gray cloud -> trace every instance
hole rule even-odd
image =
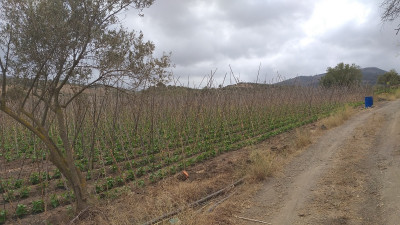
[[[379,3],[372,0],[343,0],[333,1],[301,0],[297,1],[289,0],[217,0],[213,1],[197,0],[186,1],[174,0],[157,0],[154,5],[144,11],[145,17],[139,18],[136,11],[129,11],[123,22],[129,27],[138,30],[143,30],[145,37],[151,40],[156,44],[157,54],[172,51],[172,59],[176,65],[173,73],[180,79],[181,83],[199,84],[203,78],[213,70],[218,69],[216,73],[216,82],[221,83],[227,72],[229,76],[229,65],[231,65],[236,75],[243,81],[256,81],[259,63],[262,65],[258,80],[272,81],[279,74],[287,78],[293,77],[297,75],[312,75],[325,72],[327,66],[335,66],[338,62],[355,63],[362,67],[375,66],[387,70],[393,68],[398,69],[398,52],[397,38],[394,31],[395,24],[381,24]],[[334,18],[323,19],[333,12],[337,12]],[[333,4],[341,4],[341,8],[335,11]],[[352,16],[347,9],[353,11],[356,16]],[[321,14],[323,18],[319,21]]]

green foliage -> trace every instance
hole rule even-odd
[[[144,168],[143,167],[139,167],[136,172],[136,176],[139,177],[143,176],[145,172]]]
[[[15,200],[14,190],[9,190],[4,194],[3,198],[4,196],[4,201],[7,202],[11,202]]]
[[[4,224],[7,218],[7,211],[3,209],[1,210],[0,211],[0,224]]]
[[[19,196],[21,199],[28,198],[30,193],[30,187],[28,187],[24,186],[19,192]]]
[[[35,200],[37,201],[33,201],[32,204],[32,213],[36,214],[39,213],[43,212],[44,210],[44,201],[42,200]]]
[[[39,184],[40,182],[40,177],[39,173],[35,172],[33,172],[30,176],[30,178],[29,179],[31,184],[34,185]]]
[[[378,77],[377,84],[383,85],[383,86],[387,87],[394,86],[400,84],[400,75],[396,72],[397,71],[393,69]]]
[[[27,207],[26,205],[22,204],[18,204],[16,210],[16,216],[20,218],[28,214]]]
[[[113,173],[117,172],[118,168],[116,165],[112,165],[111,167],[110,165],[111,172]]]
[[[144,180],[139,180],[138,179],[137,184],[139,187],[144,187],[145,185],[145,184]]]
[[[114,187],[115,183],[115,182],[114,178],[110,177],[109,176],[106,180],[106,185],[107,189],[110,189]]]
[[[58,181],[57,179],[56,188],[59,189],[64,189],[62,190],[66,189],[65,184],[65,180],[61,179],[59,179]]]
[[[95,190],[97,194],[98,194],[104,191],[103,185],[99,184],[96,184],[95,186]]]
[[[131,181],[135,180],[135,174],[133,170],[128,170],[127,173],[126,179],[127,181]]]
[[[60,204],[58,197],[56,194],[52,194],[54,195],[51,195],[50,199],[50,203],[53,208],[55,208],[59,206]]]
[[[361,83],[362,75],[360,67],[354,64],[350,65],[348,64],[340,63],[335,67],[334,68],[328,67],[327,70],[327,74],[323,77],[321,78],[320,83],[323,87],[345,86],[348,87]]]
[[[75,196],[71,191],[67,191],[63,193],[62,192],[61,196],[64,200],[66,202],[73,202],[75,198]]]
[[[86,175],[86,180],[91,180],[92,179],[92,175],[91,171],[88,171]]]
[[[119,176],[116,178],[116,184],[117,186],[121,186],[125,184],[125,182],[123,178]]]
[[[59,169],[55,169],[53,172],[52,179],[59,179],[61,177],[61,173]]]
[[[0,193],[4,193],[7,189],[10,183],[9,181],[4,180],[0,180]]]
[[[23,183],[23,179],[19,179],[15,180],[14,184],[14,188],[16,189],[21,188]]]

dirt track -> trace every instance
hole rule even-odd
[[[290,224],[400,224],[400,100],[388,102],[374,108],[365,110],[357,114],[340,126],[328,131],[306,150],[292,161],[284,170],[282,175],[268,180],[254,197],[250,208],[246,209],[240,216],[279,225]],[[237,219],[236,224],[261,224],[259,223]]]

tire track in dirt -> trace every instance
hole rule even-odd
[[[395,224],[394,221],[399,221],[399,198],[393,198],[395,194],[400,195],[399,160],[394,159],[393,154],[400,156],[399,141],[399,132],[400,100],[393,102],[387,103],[378,108],[370,109],[361,112],[340,126],[328,131],[315,143],[290,163],[285,169],[282,176],[267,181],[252,201],[252,206],[243,212],[242,216],[261,220],[274,224],[382,224],[382,220],[387,224]],[[243,224],[253,224],[241,221],[237,222]],[[383,218],[388,218],[386,222]]]
[[[396,113],[385,113],[384,115],[386,119],[386,125],[387,129],[384,129],[382,133],[378,136],[378,140],[376,148],[380,151],[378,153],[379,181],[382,185],[381,194],[381,204],[383,209],[382,220],[384,224],[400,224],[400,103],[398,100],[395,106],[394,104],[392,112],[396,110]]]

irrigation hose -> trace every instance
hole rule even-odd
[[[203,203],[208,201],[218,196],[223,194],[228,191],[232,188],[239,185],[243,183],[244,179],[245,178],[242,178],[228,186],[213,193],[205,197],[190,204],[189,205],[187,208],[192,208],[198,206]],[[147,222],[142,225],[152,225],[171,217],[178,214],[179,213],[185,209],[185,207],[184,207],[182,208],[181,208],[163,215],[157,218]]]

